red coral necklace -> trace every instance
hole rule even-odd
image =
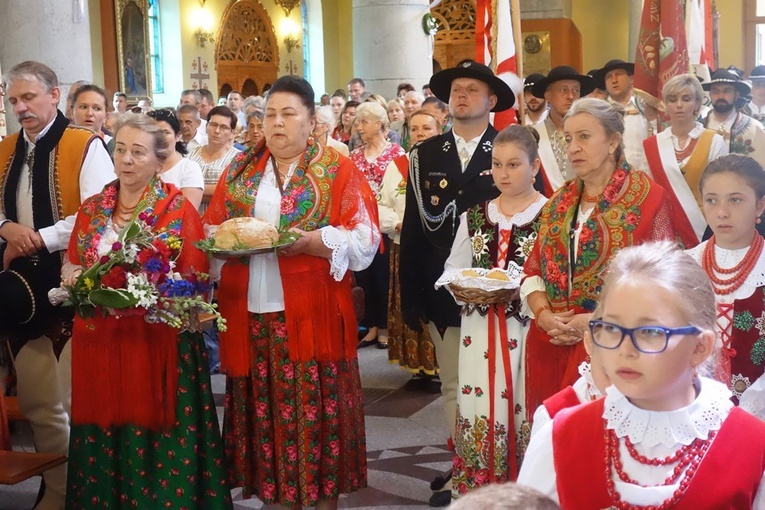
[[[715,235],[712,236],[705,247],[702,257],[702,266],[712,282],[714,290],[717,295],[726,295],[730,294],[742,286],[758,261],[763,249],[765,241],[759,233],[755,233],[753,241],[744,257],[738,265],[728,269],[723,269],[717,264],[715,254]],[[733,275],[726,279],[717,277],[717,274],[724,275]]]

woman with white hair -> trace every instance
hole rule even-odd
[[[347,145],[334,139],[329,135],[335,127],[336,120],[331,105],[316,107],[316,123],[313,131],[313,135],[318,142],[322,145],[330,147],[334,149],[345,156],[349,156],[349,149]]]
[[[711,130],[706,129],[697,120],[704,97],[704,92],[698,79],[689,73],[672,77],[663,87],[662,95],[670,121],[669,128],[654,136],[644,140],[643,144],[650,171],[654,180],[667,191],[674,214],[673,219],[677,233],[687,248],[695,247],[702,239],[708,224],[702,212],[702,203],[699,185],[701,175],[709,162],[728,154],[729,148],[723,137]]]
[[[406,154],[400,146],[387,140],[386,135],[389,125],[388,115],[385,108],[375,102],[364,102],[357,108],[355,126],[365,144],[351,151],[350,158],[365,176],[375,194],[379,196],[379,190],[385,173],[389,165],[395,165],[394,160]],[[367,327],[366,335],[360,339],[359,347],[365,347],[378,343],[378,348],[387,348],[387,313],[389,282],[389,238],[384,237],[385,249],[383,253],[378,253],[369,268],[356,273],[357,283],[365,290],[365,317],[361,324]]]

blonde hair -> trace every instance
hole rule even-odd
[[[389,121],[386,109],[376,102],[363,102],[356,109],[356,120],[363,119],[375,122],[379,120],[382,124],[382,133],[386,132],[389,126]]]
[[[711,282],[700,264],[673,242],[663,241],[647,243],[622,249],[611,261],[604,278],[599,300],[592,317],[602,317],[604,304],[611,289],[622,282],[638,282],[664,289],[676,297],[676,303],[684,319],[690,324],[702,330],[716,331],[715,326],[717,314],[715,296]],[[712,355],[699,368],[704,375],[711,375],[715,373],[714,367],[717,356]],[[714,347],[721,346],[717,340]],[[656,306],[665,306],[662,302]]]
[[[516,484],[511,482],[500,484],[488,484],[463,495],[449,506],[450,510],[559,510],[560,508],[555,502],[540,492],[532,488]]]
[[[698,108],[703,103],[704,97],[704,92],[699,80],[695,75],[689,74],[681,74],[670,78],[664,85],[662,91],[662,98],[666,104],[668,96],[679,96],[685,89],[690,89],[694,96]]]

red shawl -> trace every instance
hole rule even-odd
[[[279,257],[279,266],[283,289],[289,353],[291,361],[326,360],[354,357],[356,350],[356,324],[350,288],[350,274],[346,274],[342,281],[336,283],[330,274],[329,260],[307,255],[292,257]],[[299,228],[308,232],[329,225],[352,229],[361,221],[369,221],[372,229],[378,229],[376,200],[365,178],[348,158],[309,139],[303,158],[284,192],[281,204],[281,229]],[[228,376],[245,376],[250,369],[247,293],[249,282],[248,261],[230,259],[223,267],[218,297],[220,311],[227,321],[227,331],[221,333],[221,366]],[[262,144],[237,157],[220,179],[204,218],[206,224],[217,225],[228,219],[252,215],[259,184],[271,152]],[[359,211],[360,202],[366,211]]]
[[[75,424],[95,424],[103,428],[118,425],[128,424],[156,429],[174,426],[178,376],[177,355],[178,331],[164,324],[147,324],[141,316],[118,318],[98,315],[92,319],[75,318],[72,345],[72,419]],[[192,270],[206,272],[209,265],[204,254],[193,245],[204,236],[199,214],[175,186],[154,179],[147,187],[135,213],[150,212],[158,219],[154,229],[165,229],[176,232],[184,241],[175,271],[183,274]],[[93,256],[114,207],[120,184],[115,181],[105,187],[101,193],[86,200],[80,208],[68,250],[69,258],[72,263],[87,267],[92,264]]]
[[[666,192],[643,172],[635,171],[622,159],[581,231],[573,274],[573,286],[569,289],[569,237],[584,185],[580,179],[572,180],[554,194],[542,210],[537,240],[524,266],[526,276],[540,276],[544,281],[553,314],[573,309],[575,313],[591,312],[595,309],[601,288],[603,272],[610,260],[619,249],[649,241],[674,238]],[[572,346],[558,346],[550,343],[550,338],[533,321],[527,341],[527,409],[533,412],[544,400],[568,385],[573,384],[578,377],[577,367],[586,358],[582,342]]]

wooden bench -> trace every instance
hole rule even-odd
[[[32,477],[37,476],[50,469],[66,462],[66,456],[56,454],[16,451],[10,450],[10,437],[8,426],[8,419],[23,419],[19,408],[17,399],[10,397],[6,399],[0,391],[0,485],[13,485]]]
[[[32,477],[41,475],[43,472],[66,462],[67,458],[62,455],[42,453],[0,450],[0,485],[13,485]]]

